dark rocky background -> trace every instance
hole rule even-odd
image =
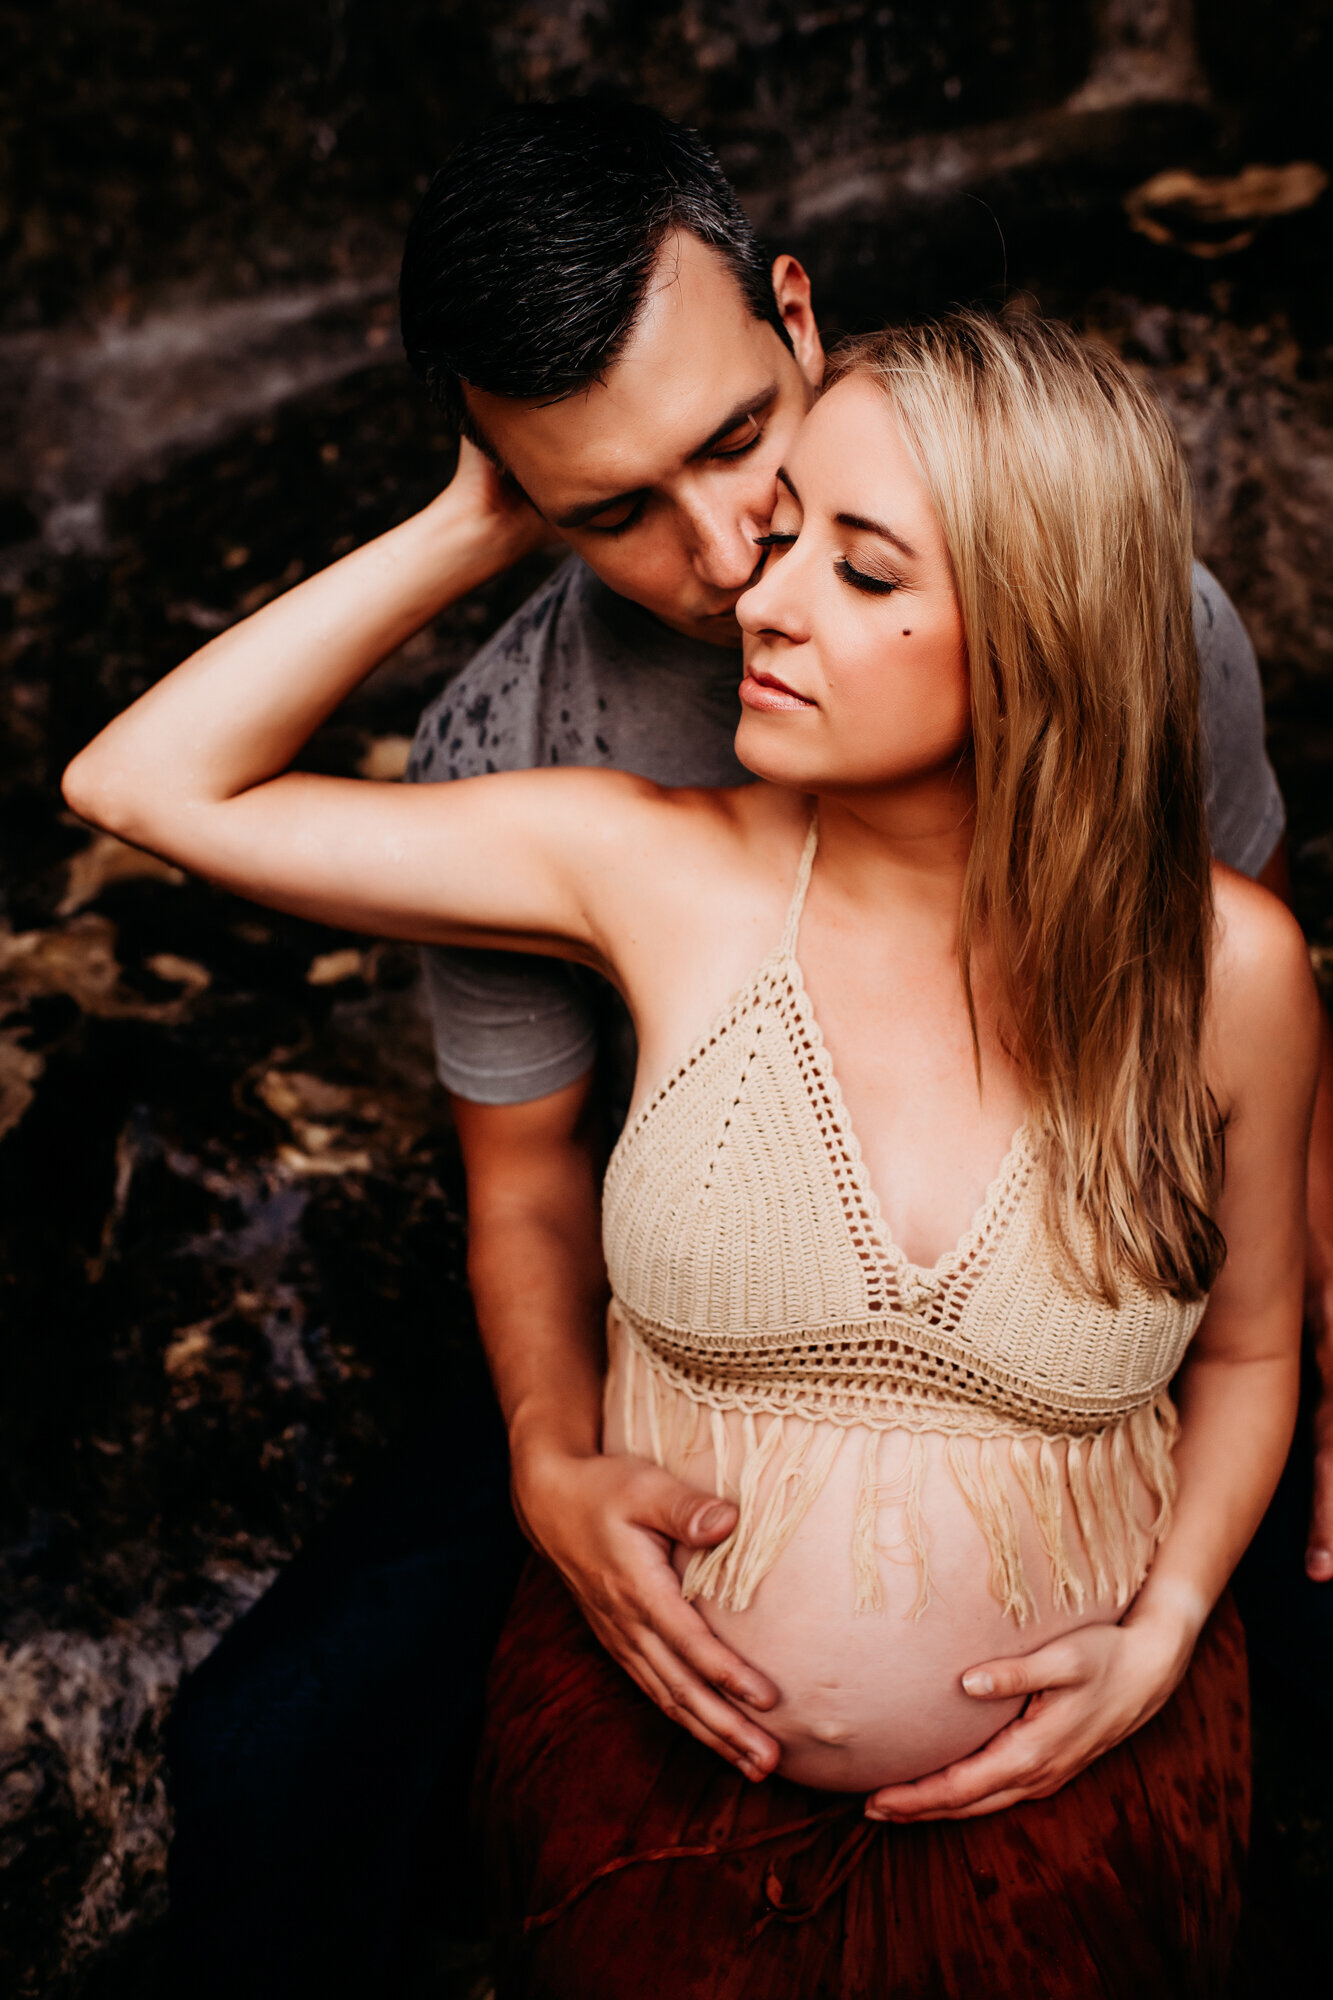
[[[460,1175],[416,1000],[412,957],[251,909],[98,838],[63,813],[54,784],[64,759],[114,710],[214,631],[423,502],[449,474],[452,448],[400,363],[392,299],[397,246],[424,177],[465,126],[514,97],[604,87],[649,97],[708,133],[770,239],[809,260],[829,329],[861,327],[908,308],[1021,291],[1102,331],[1157,381],[1186,437],[1199,491],[1199,545],[1247,617],[1267,678],[1272,748],[1289,802],[1297,897],[1318,969],[1333,973],[1333,321],[1327,195],[1333,26],[1324,0],[1148,0],[971,0],[818,6],[814,0],[339,0],[162,7],[119,0],[0,6],[0,404],[13,439],[0,476],[0,1439],[0,1992],[59,2000],[154,1991],[169,1817],[158,1744],[173,1685],[337,1503],[446,1399],[471,1346]],[[1333,1813],[1327,1733],[1278,1686],[1260,1685],[1254,1992],[1326,1992]],[[329,768],[397,769],[420,702],[537,579],[530,566],[422,634],[325,731],[313,753]],[[485,1970],[441,1957],[421,1992],[481,1995]],[[1135,192],[1168,170],[1226,182],[1219,195],[1191,180]],[[1289,170],[1264,184],[1235,178],[1258,164]]]

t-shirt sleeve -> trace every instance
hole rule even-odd
[[[420,953],[440,1079],[454,1095],[481,1104],[525,1103],[571,1084],[592,1066],[598,1052],[595,1014],[570,965],[555,959],[487,950],[428,947]]]
[[[486,950],[429,947],[422,950],[423,978],[440,1079],[453,1094],[483,1104],[525,1103],[574,1082],[592,1066],[599,1046],[595,1013],[572,965],[547,957]],[[502,768],[523,768],[538,760],[541,663],[564,599],[569,568],[567,564],[427,707],[420,718],[406,774],[409,782],[439,782]]]
[[[1266,754],[1262,687],[1255,653],[1238,613],[1216,578],[1198,562],[1194,567],[1193,613],[1200,668],[1200,717],[1204,757],[1206,815],[1213,855],[1248,876],[1257,876],[1270,858],[1285,829],[1285,808],[1273,769]]]

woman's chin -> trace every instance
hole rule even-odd
[[[801,791],[816,789],[818,762],[809,753],[809,746],[796,742],[793,721],[799,722],[799,715],[781,711],[743,711],[734,746],[738,761],[758,778],[770,783]]]

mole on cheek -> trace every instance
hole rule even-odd
[[[911,636],[911,632],[910,628],[903,628],[902,633],[903,637]]]

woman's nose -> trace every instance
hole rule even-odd
[[[762,572],[736,602],[735,615],[743,632],[756,636],[773,632],[797,644],[807,636],[807,616],[802,604],[794,551],[769,551]],[[757,549],[756,553],[763,558],[765,551]]]

